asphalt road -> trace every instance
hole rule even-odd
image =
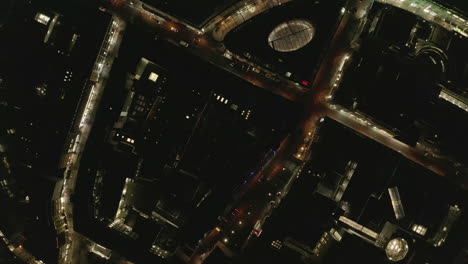
[[[73,205],[70,200],[71,195],[74,193],[81,157],[90,134],[103,92],[107,82],[112,64],[117,54],[124,31],[126,23],[118,17],[113,16],[110,22],[109,28],[102,44],[86,88],[88,91],[87,96],[83,102],[79,117],[74,125],[74,128],[69,138],[71,139],[69,150],[62,158],[62,163],[66,169],[64,177],[63,185],[59,186],[61,189],[60,198],[55,202],[59,204],[54,212],[54,220],[59,218],[60,215],[64,214],[68,228],[65,229],[65,244],[61,246],[59,258],[59,263],[82,263],[83,250],[87,248],[83,246],[90,242],[74,231],[73,218]],[[63,221],[54,225],[63,225]]]
[[[261,66],[250,61],[227,50],[223,43],[213,39],[211,32],[204,32],[194,28],[186,23],[160,11],[155,11],[151,12],[145,9],[142,2],[134,0],[135,1],[122,1],[118,6],[114,6],[114,11],[123,17],[130,21],[136,21],[153,28],[160,37],[172,43],[188,50],[192,53],[209,62],[259,87],[281,96],[289,100],[299,102],[304,98],[304,94],[312,92],[309,88],[294,82],[285,77],[281,74],[272,72]]]
[[[129,21],[138,21],[151,28],[164,39],[190,51],[217,66],[225,69],[253,84],[293,101],[305,103],[308,115],[303,121],[298,132],[287,137],[280,146],[271,162],[248,183],[241,197],[233,203],[233,208],[227,221],[222,221],[218,229],[214,229],[207,234],[191,259],[191,263],[201,263],[216,243],[223,243],[229,248],[240,250],[252,237],[252,231],[255,225],[259,228],[287,191],[300,171],[304,162],[310,155],[310,147],[320,119],[325,116],[332,118],[357,132],[377,141],[441,175],[455,180],[468,189],[467,181],[459,178],[460,171],[457,164],[424,148],[414,148],[394,139],[390,133],[369,120],[363,121],[348,110],[339,108],[330,103],[334,90],[345,72],[346,60],[352,60],[355,36],[359,34],[368,8],[373,4],[371,0],[351,0],[331,43],[331,47],[322,64],[313,85],[313,90],[307,89],[291,81],[250,62],[226,50],[222,42],[215,41],[211,32],[203,32],[188,25],[161,12],[157,15],[144,9],[140,1],[112,1],[115,14]],[[101,50],[93,72],[90,91],[77,125],[78,129],[74,133],[73,153],[66,155],[67,167],[72,171],[70,178],[66,177],[61,195],[61,205],[69,224],[68,235],[71,246],[70,254],[60,259],[60,263],[79,263],[80,244],[84,239],[73,234],[73,224],[72,205],[69,200],[69,196],[74,190],[80,158],[90,132],[103,90],[105,86],[115,53],[120,43],[126,23],[114,16],[118,24],[116,32],[106,35],[108,49],[104,55],[106,48]],[[412,1],[421,7],[411,6],[410,1],[400,0],[381,0],[381,2],[401,7],[425,18],[430,15],[428,19],[463,34],[466,30],[466,22],[459,16],[454,16],[443,9],[421,0]],[[352,7],[356,7],[356,11],[351,13]],[[223,24],[223,19],[215,22]]]

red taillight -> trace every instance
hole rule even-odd
[[[258,237],[261,235],[262,231],[263,230],[254,230],[253,233]]]

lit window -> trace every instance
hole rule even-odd
[[[149,75],[149,78],[148,79],[154,82],[156,82],[159,76],[159,75],[153,72]]]
[[[282,245],[282,242],[278,240],[274,240],[276,241],[272,241],[271,245],[277,249],[281,249]]]
[[[50,20],[50,17],[46,15],[41,13],[37,13],[35,17],[35,20],[40,23],[46,25],[47,25]]]
[[[412,230],[416,233],[417,233],[423,236],[426,234],[427,230],[427,228],[421,225],[416,225],[416,224],[412,226]]]

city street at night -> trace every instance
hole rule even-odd
[[[134,263],[203,264],[295,263],[332,264],[347,263],[468,264],[468,158],[468,4],[461,0],[211,0],[201,2],[180,0],[6,0],[0,3],[0,96],[0,205],[4,210],[0,219],[0,263],[57,264]]]

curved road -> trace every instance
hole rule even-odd
[[[304,94],[311,93],[310,89],[303,86],[288,79],[281,74],[275,73],[236,54],[226,49],[223,43],[214,39],[212,32],[199,30],[186,23],[163,12],[147,5],[137,0],[121,0],[118,5],[114,3],[113,10],[115,12],[131,21],[142,23],[154,29],[159,35],[159,36],[176,45],[189,50],[190,52],[211,63],[255,85],[292,101],[300,101],[304,99]],[[257,12],[259,12],[264,9],[258,9]]]

